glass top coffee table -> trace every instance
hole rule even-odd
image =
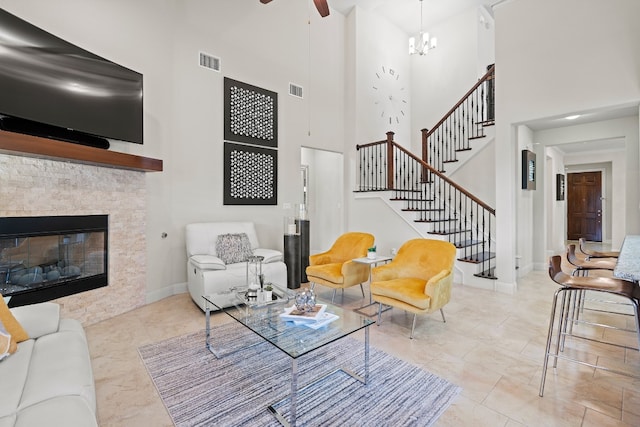
[[[210,320],[210,313],[212,309],[220,310],[289,356],[291,360],[290,420],[286,419],[274,406],[283,399],[267,407],[284,426],[296,426],[296,409],[298,389],[298,370],[297,361],[299,357],[312,352],[362,329],[365,333],[364,348],[364,375],[359,375],[347,369],[338,369],[304,386],[306,387],[340,370],[366,385],[368,381],[369,371],[369,327],[376,322],[355,312],[318,300],[317,303],[326,305],[326,313],[336,314],[339,318],[324,326],[315,330],[303,325],[296,325],[281,318],[285,308],[293,305],[295,293],[290,290],[276,287],[273,292],[277,299],[268,302],[256,300],[248,301],[246,297],[246,289],[232,289],[227,292],[203,296],[205,303],[206,331],[206,346],[218,359],[226,356],[215,350],[215,337],[211,337]]]

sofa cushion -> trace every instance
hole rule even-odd
[[[16,418],[16,414],[12,414],[5,417],[0,417],[0,427],[15,427]]]
[[[187,224],[185,231],[187,255],[189,257],[199,254],[206,254],[219,256],[215,251],[217,236],[221,234],[230,233],[246,233],[251,244],[251,248],[255,249],[260,246],[254,224],[253,222],[209,222],[205,223],[197,223]]]
[[[35,340],[27,340],[18,344],[18,349],[15,354],[0,362],[0,417],[7,416],[15,412],[19,405],[26,379],[28,375],[30,362]]]
[[[231,233],[218,235],[216,242],[216,252],[219,258],[224,261],[225,264],[230,264],[244,262],[251,256],[253,255],[251,245],[248,237],[246,233]]]
[[[423,310],[427,310],[430,305],[431,298],[424,293],[425,285],[426,281],[418,278],[401,278],[386,281],[374,282],[370,285],[372,294],[395,299]]]
[[[276,250],[270,249],[258,248],[253,251],[254,256],[263,256],[263,264],[281,261],[283,260],[283,256],[282,252]]]
[[[221,259],[215,256],[211,255],[193,255],[190,259],[191,264],[200,269],[205,270],[222,270],[226,269],[226,265]]]
[[[13,315],[1,295],[0,296],[0,320],[7,331],[13,338],[18,343],[29,339],[29,335],[27,333]]]
[[[76,396],[59,396],[24,409],[19,412],[15,423],[15,427],[27,427],[47,425],[55,425],[67,427],[90,427],[98,425],[94,414],[88,404],[83,398]]]
[[[60,318],[60,305],[52,302],[45,302],[36,304],[21,306],[12,308],[11,311],[14,317],[20,324],[31,338],[37,338],[41,336],[53,333],[58,331]]]
[[[343,263],[331,263],[327,264],[317,265],[307,267],[306,274],[316,279],[320,279],[328,282],[336,284],[340,284],[344,283],[344,277],[342,273],[342,269]]]
[[[58,333],[48,335],[38,338],[35,342],[28,372],[19,408],[21,410],[43,401],[60,396],[81,396],[90,407],[95,407],[95,393],[91,363],[86,340],[82,330],[61,322],[61,330]],[[62,330],[63,324],[66,330]]]

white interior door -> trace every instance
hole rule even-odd
[[[306,168],[307,181],[305,186],[301,177],[302,192],[302,200],[307,200],[307,208],[310,225],[310,253],[317,253],[328,249],[339,235],[343,233],[344,227],[344,214],[343,210],[344,190],[343,154],[331,151],[302,147],[301,152],[302,177],[305,173]]]

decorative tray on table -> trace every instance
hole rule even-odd
[[[264,300],[264,292],[258,291],[255,295],[249,292],[249,289],[245,288],[240,289],[236,289],[236,297],[239,302],[253,308],[258,308],[276,304],[285,304],[289,302],[291,297],[287,291],[274,286],[273,288],[271,300]]]

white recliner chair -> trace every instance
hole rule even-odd
[[[242,248],[245,253],[250,250],[250,254],[264,257],[262,264],[262,271],[265,277],[265,282],[271,282],[283,288],[287,287],[287,269],[283,259],[282,252],[272,249],[261,248],[255,229],[254,222],[208,222],[187,224],[185,232],[186,238],[188,286],[189,293],[196,304],[204,311],[205,303],[202,296],[214,293],[228,291],[232,288],[246,286],[246,261],[234,262],[238,258],[236,253],[219,253],[219,250],[237,251],[240,245],[224,246],[222,242],[225,238],[218,237],[226,234],[227,242],[246,242],[247,237],[251,248]],[[232,305],[232,296],[231,292],[229,305]]]

